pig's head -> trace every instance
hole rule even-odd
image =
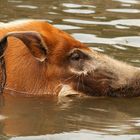
[[[1,56],[3,55],[7,45],[7,37],[11,36],[20,39],[24,43],[31,55],[36,60],[33,64],[37,67],[28,67],[29,71],[31,71],[33,75],[39,75],[38,73],[42,74],[39,76],[35,76],[29,75],[31,77],[24,75],[25,79],[20,79],[20,81],[26,82],[26,79],[31,80],[30,86],[30,90],[26,92],[39,92],[40,89],[43,94],[53,94],[66,96],[69,95],[81,95],[104,96],[122,96],[118,93],[122,90],[128,85],[130,80],[133,79],[134,73],[132,70],[131,66],[127,66],[122,64],[121,63],[106,56],[90,49],[83,44],[73,38],[67,34],[59,30],[55,30],[55,35],[52,31],[50,34],[46,33],[40,33],[32,31],[20,32],[12,32],[7,35],[2,39],[0,43],[0,47],[1,51],[0,52]],[[21,86],[16,83],[13,85],[17,85],[19,91]],[[21,62],[20,65],[26,65]],[[28,70],[26,66],[24,71]],[[32,85],[33,82],[37,83]],[[21,84],[23,82],[18,82]],[[24,82],[24,87],[26,85]],[[129,74],[129,77],[126,75]]]

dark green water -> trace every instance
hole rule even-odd
[[[107,98],[80,98],[74,99],[46,98],[30,98],[18,97],[4,94],[6,95],[0,97],[0,140],[10,139],[15,140],[66,140],[108,140],[112,140],[116,139],[123,140],[128,139],[126,140],[140,139],[140,98],[121,99]],[[27,19],[31,18],[38,19],[43,19],[47,20],[52,24],[61,29],[69,33],[77,39],[96,50],[118,59],[139,67],[140,65],[140,0],[72,0],[59,0],[55,1],[49,0],[0,0],[0,22],[7,22],[19,19]]]

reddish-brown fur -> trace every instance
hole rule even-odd
[[[140,75],[137,69],[133,67],[122,64],[105,56],[92,51],[83,44],[76,40],[66,33],[43,21],[36,21],[32,20],[30,21],[24,21],[20,23],[13,23],[15,24],[10,23],[4,24],[0,26],[0,38],[4,37],[7,33],[11,32],[26,31],[34,31],[39,32],[47,47],[47,55],[45,61],[41,62],[34,58],[32,54],[29,51],[25,44],[20,40],[14,37],[9,37],[8,41],[8,45],[6,49],[4,57],[6,64],[6,72],[7,76],[6,85],[5,89],[7,90],[14,91],[20,94],[22,93],[26,94],[37,95],[53,94],[58,95],[64,84],[68,85],[75,91],[81,93],[87,94],[91,94],[95,95],[104,96],[109,95],[110,97],[111,92],[115,92],[113,96],[121,96],[121,89],[125,88],[125,84],[129,81],[128,83],[129,87],[132,80],[136,81],[135,75]],[[87,76],[84,81],[85,85],[89,84],[90,89],[85,88],[81,87],[84,86],[77,80],[76,76],[71,82],[70,79],[74,74],[70,71],[69,73],[68,64],[65,60],[66,55],[71,51],[76,48],[81,50],[89,54],[93,57],[95,57],[97,62],[100,61],[103,65],[92,74]],[[130,73],[130,79],[125,74],[125,70],[122,70],[121,74],[117,74],[117,70],[124,69],[128,69],[128,73]],[[139,91],[139,78],[138,79],[138,85],[131,88],[137,90],[139,92],[134,94],[137,96],[140,94]],[[112,65],[117,65],[121,68],[114,69]],[[108,65],[107,69],[105,64],[107,60],[109,64]],[[125,97],[125,89],[122,93]],[[92,63],[96,65],[96,61]],[[114,81],[115,77],[117,82]],[[77,85],[78,81],[80,85]],[[106,72],[107,71],[107,74],[103,74]],[[121,78],[122,74],[124,77]],[[89,79],[92,77],[94,79]],[[112,70],[108,70],[109,68]]]
[[[58,66],[64,63],[61,60],[66,50],[67,51],[68,51],[75,46],[81,48],[89,50],[84,46],[84,45],[77,41],[67,34],[55,28],[46,22],[38,21],[29,21],[22,24],[12,25],[12,22],[11,25],[6,25],[6,24],[0,28],[0,36],[1,38],[5,35],[10,32],[17,31],[36,31],[40,33],[45,41],[49,50],[48,63],[56,63],[56,65],[48,67],[47,74],[46,72],[46,68],[47,66],[42,63],[39,62],[31,55],[26,47],[24,47],[25,44],[23,43],[18,39],[11,37],[8,42],[8,46],[5,53],[6,68],[7,78],[7,82],[6,86],[7,88],[21,92],[30,94],[30,93],[39,95],[46,94],[56,94],[56,92],[53,92],[54,89],[59,82],[58,80],[57,82],[57,78],[63,71],[63,67],[62,69]],[[63,50],[62,47],[66,47]]]

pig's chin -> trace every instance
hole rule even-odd
[[[111,79],[107,76],[103,74],[99,74],[91,71],[92,72],[87,73],[86,75],[82,74],[76,77],[73,83],[73,88],[74,90],[89,96],[108,96],[106,95],[110,94],[111,88],[112,79]]]

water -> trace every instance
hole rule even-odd
[[[14,96],[5,94],[4,96],[0,96],[0,139],[5,140],[5,139],[18,140],[40,140],[44,139],[49,140],[63,140],[67,139],[72,140],[86,140],[84,139],[93,140],[106,140],[113,139],[125,140],[140,139],[140,113],[139,109],[140,103],[140,98],[121,99],[107,98],[64,98],[49,97],[47,98],[30,98]],[[140,66],[140,0],[83,0],[60,0],[56,1],[48,0],[0,0],[0,22],[6,22],[13,21],[17,19],[27,19],[31,18],[38,19],[44,19],[59,28],[69,33],[77,39],[91,47],[95,50],[138,67]]]

